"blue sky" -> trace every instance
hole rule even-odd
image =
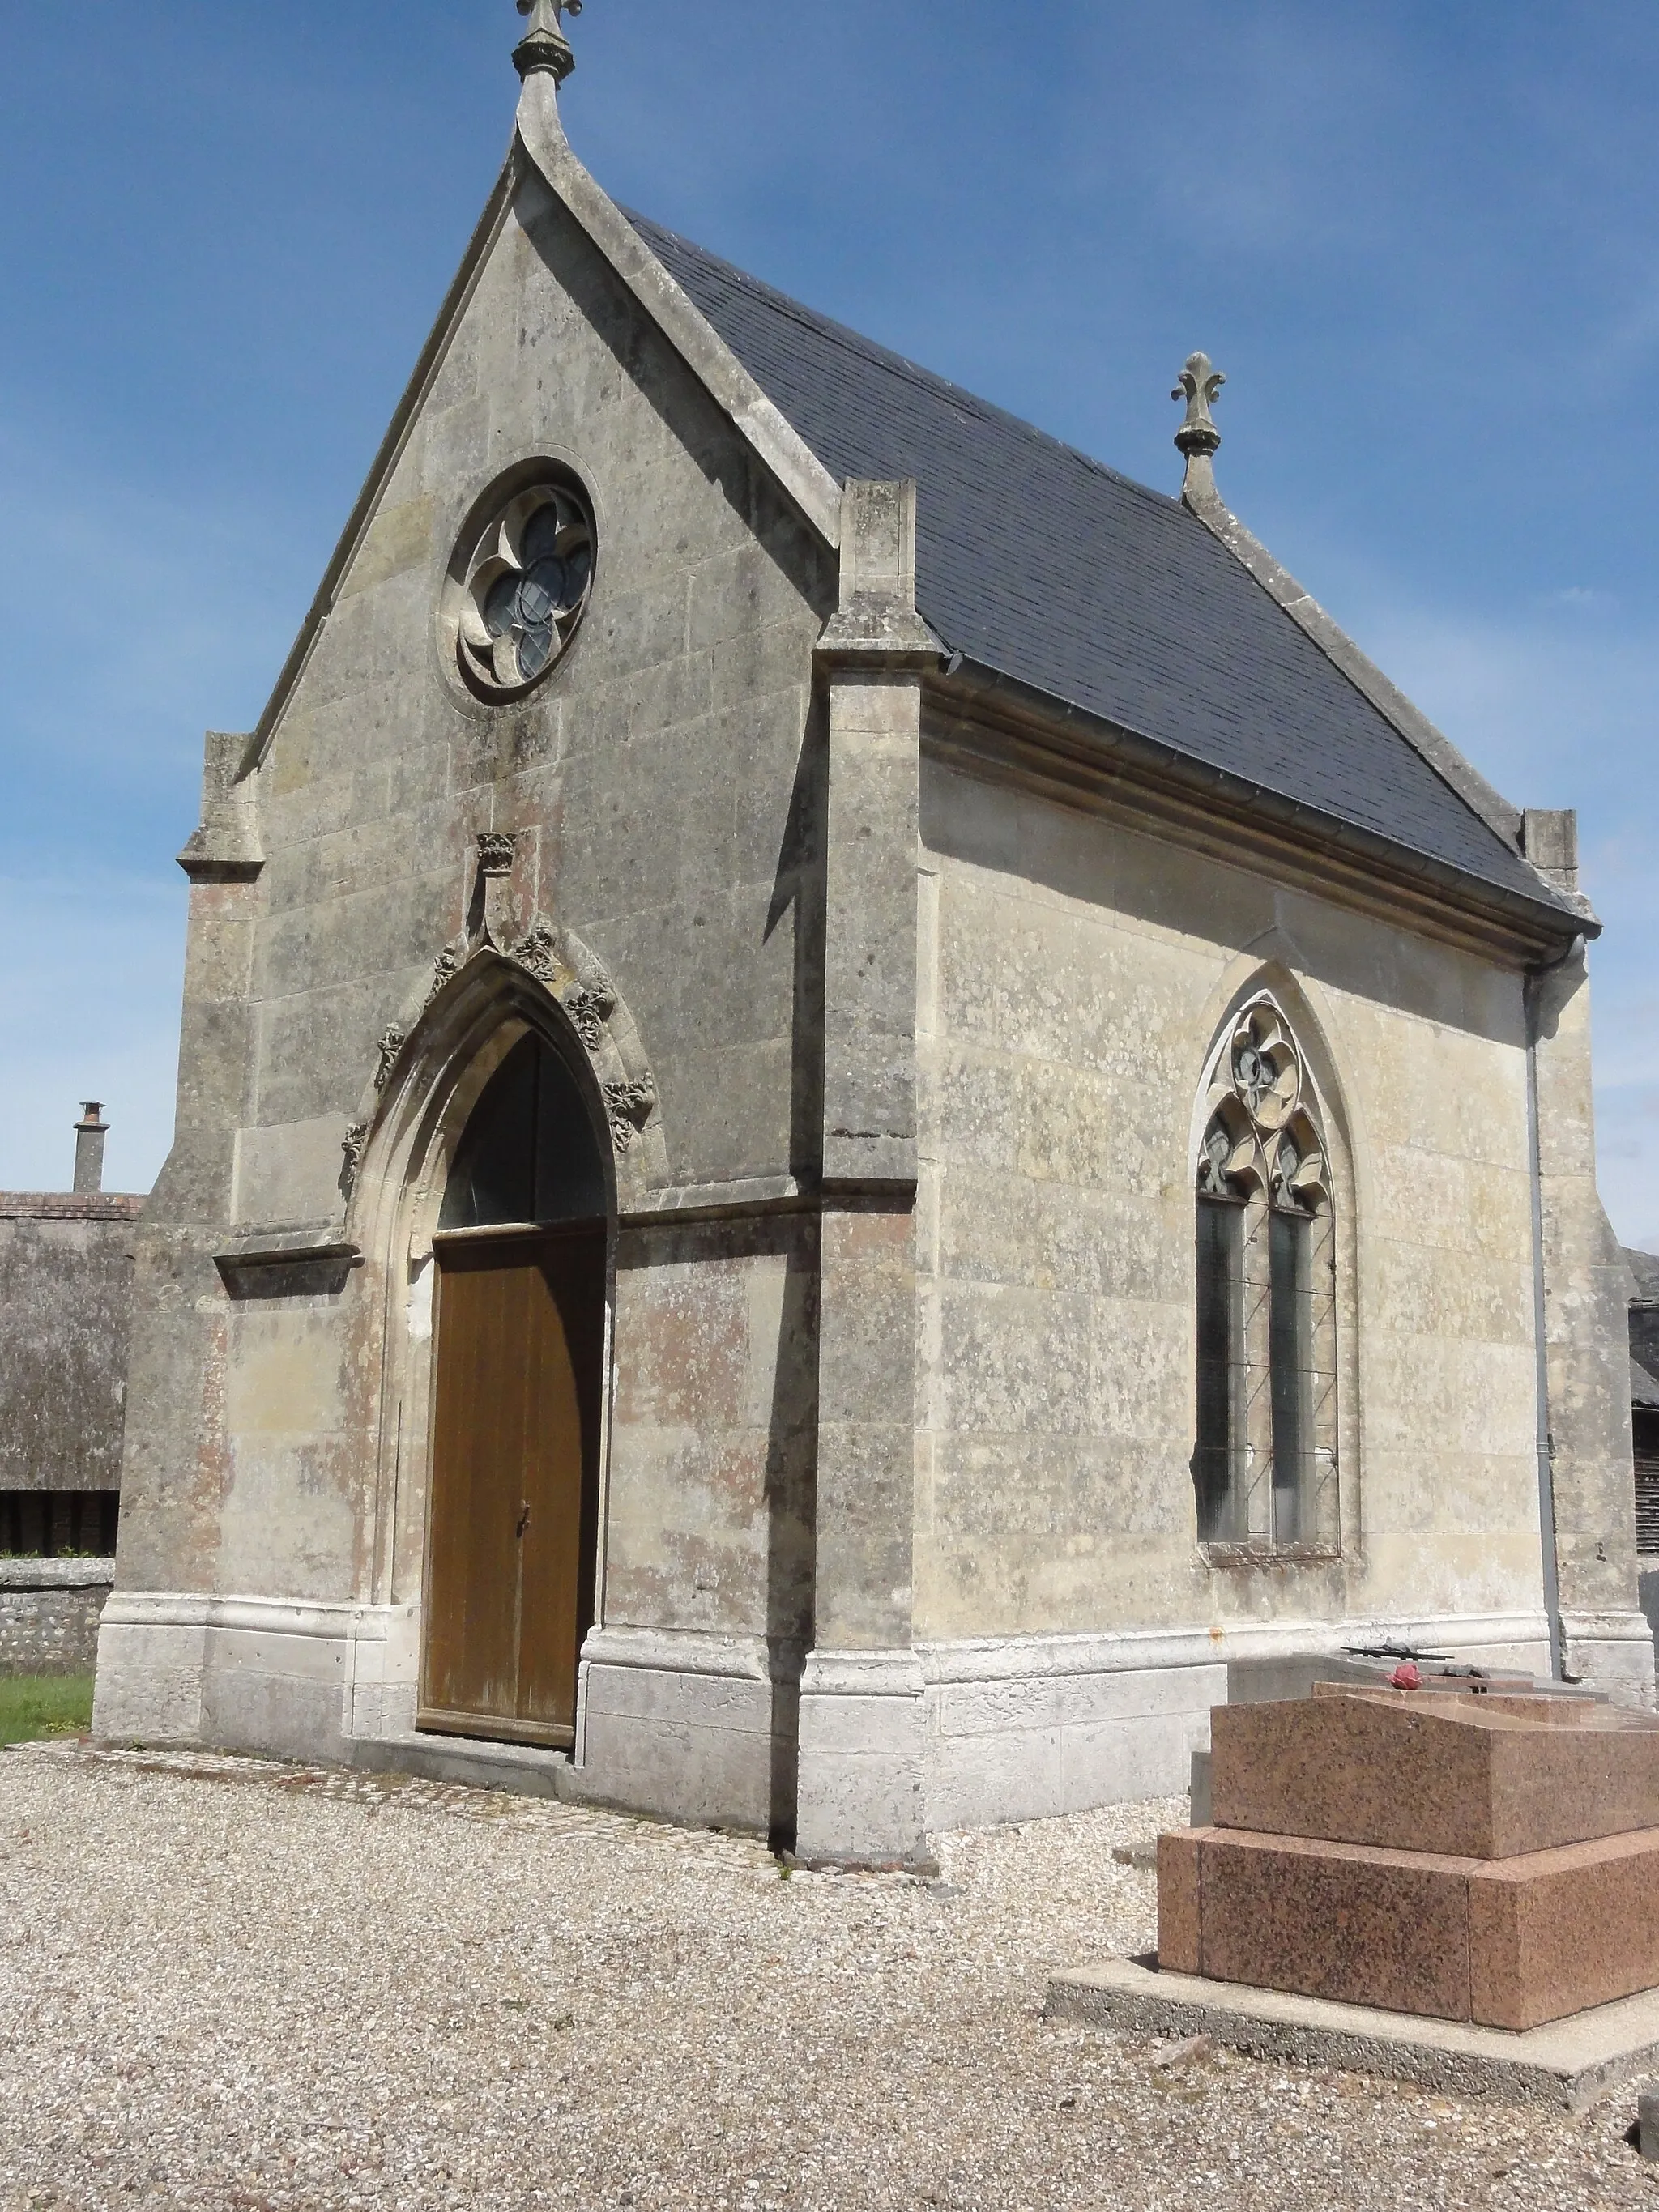
[[[1228,372],[1218,477],[1231,505],[1510,798],[1581,809],[1587,884],[1608,927],[1595,955],[1602,1191],[1621,1234],[1659,1249],[1659,534],[1654,526],[1659,276],[1659,8],[1618,3],[1113,5],[1113,0],[913,0],[911,4],[588,0],[563,108],[574,145],[612,194],[1152,484],[1175,489],[1173,372],[1197,344]],[[13,639],[0,678],[0,1188],[60,1185],[81,1097],[111,1101],[110,1181],[145,1188],[169,1143],[185,888],[171,859],[196,821],[202,729],[252,727],[501,161],[515,95],[511,0],[289,0],[262,9],[171,0],[102,16],[0,1],[0,574]]]

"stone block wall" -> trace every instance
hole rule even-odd
[[[1474,1642],[1535,1642],[1541,1623],[1524,1018],[1518,977],[1237,869],[923,763],[924,890],[918,1051],[921,1092],[918,1637],[929,1642],[1263,1622],[1462,1620]],[[1204,1060],[1229,1009],[1266,976],[1282,999],[1321,1088],[1337,1193],[1342,1556],[1258,1566],[1209,1564],[1197,1547],[1193,1487],[1194,1133]]]
[[[539,930],[585,948],[616,998],[589,1058],[636,1037],[655,1103],[617,1153],[618,1212],[601,1633],[587,1662],[592,1759],[616,1796],[653,1789],[697,1729],[698,1813],[765,1826],[789,1781],[774,1747],[811,1627],[814,1266],[808,1217],[755,1218],[794,1199],[817,1134],[813,933],[819,926],[811,772],[812,647],[836,596],[835,563],[569,218],[530,179],[492,249],[259,766],[240,778],[256,862],[240,880],[193,877],[176,1144],[144,1220],[123,1485],[120,1590],[102,1637],[100,1731],[149,1738],[189,1733],[319,1754],[353,1730],[410,1727],[419,1660],[432,1310],[428,1208],[509,1017],[547,1018],[548,976],[500,957]],[[453,555],[512,472],[548,459],[581,478],[598,526],[596,580],[585,623],[548,683],[507,709],[472,695],[435,624]],[[216,1264],[300,1228],[362,1250],[334,1282],[302,1269]],[[479,838],[511,843],[507,872],[482,879]],[[343,1177],[343,1140],[362,1130],[360,1158]],[[404,1041],[377,1081],[383,1037]]]

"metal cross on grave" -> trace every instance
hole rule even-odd
[[[550,71],[561,84],[575,66],[574,55],[563,32],[562,18],[567,13],[575,17],[582,12],[583,0],[517,0],[519,12],[530,19],[525,35],[513,54],[514,62],[522,79],[537,71]]]

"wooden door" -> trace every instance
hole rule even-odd
[[[605,1299],[605,1231],[602,1223],[440,1238],[434,1450],[425,1595],[425,1645],[418,1725],[429,1729],[568,1747],[574,1745],[578,1654],[592,1620]]]

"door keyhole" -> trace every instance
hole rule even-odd
[[[520,1539],[524,1536],[531,1522],[532,1510],[528,1501],[523,1501],[516,1528],[516,1534]]]

